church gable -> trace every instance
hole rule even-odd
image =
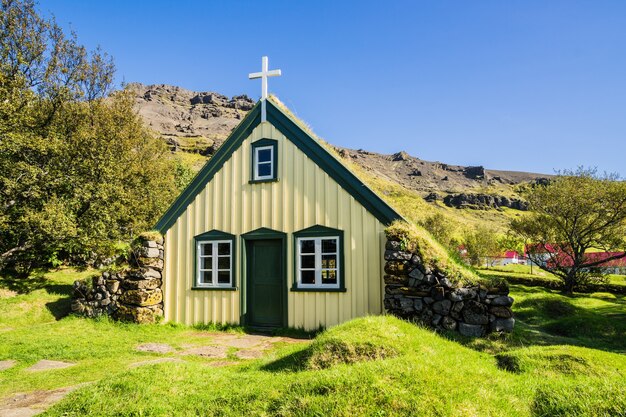
[[[188,206],[222,168],[227,161],[237,152],[256,129],[266,125],[261,123],[261,104],[265,103],[267,122],[303,153],[382,223],[387,224],[401,217],[351,172],[333,155],[306,132],[287,114],[269,99],[258,102],[250,112],[176,200],[155,226],[161,233],[165,233],[185,211]],[[250,151],[250,174],[249,183],[281,181],[281,175],[286,174],[280,172],[280,160],[282,156],[276,138],[264,137],[256,137],[243,152]]]

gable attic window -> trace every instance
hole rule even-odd
[[[277,181],[278,142],[276,140],[268,139],[261,139],[251,144],[251,153],[252,166],[251,168],[252,176],[250,183]]]
[[[346,291],[344,282],[343,247],[343,231],[318,225],[294,233],[295,275],[292,291]]]
[[[221,231],[213,230],[194,237],[195,249],[195,270],[194,285],[191,289],[203,289],[232,290],[236,289],[234,284],[235,268],[235,236]]]

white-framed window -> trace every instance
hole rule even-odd
[[[197,241],[196,254],[197,252],[197,266],[196,287],[233,287],[233,249],[231,240],[205,240],[203,241]]]
[[[333,236],[329,237],[304,237],[296,239],[296,256],[297,286],[302,289],[311,288],[340,288],[340,269],[339,258],[340,241],[338,236]]]
[[[254,180],[270,180],[275,178],[274,167],[275,166],[274,161],[275,156],[274,153],[274,146],[271,145],[267,146],[259,146],[254,148]]]

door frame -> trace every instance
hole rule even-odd
[[[288,327],[288,303],[287,268],[287,234],[283,232],[277,231],[267,228],[259,228],[241,235],[242,254],[241,259],[241,270],[240,313],[240,323],[243,325],[249,325],[247,307],[248,309],[247,298],[248,275],[247,271],[249,254],[247,252],[248,243],[257,240],[279,240],[281,244],[282,265],[281,266],[281,284],[282,288],[281,295],[283,303],[282,320],[282,327]]]

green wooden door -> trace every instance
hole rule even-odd
[[[272,240],[254,240],[249,242],[249,253],[247,269],[247,302],[248,324],[253,326],[266,327],[283,327],[283,306],[284,301],[283,296],[284,290],[283,277],[282,240],[276,239]]]

